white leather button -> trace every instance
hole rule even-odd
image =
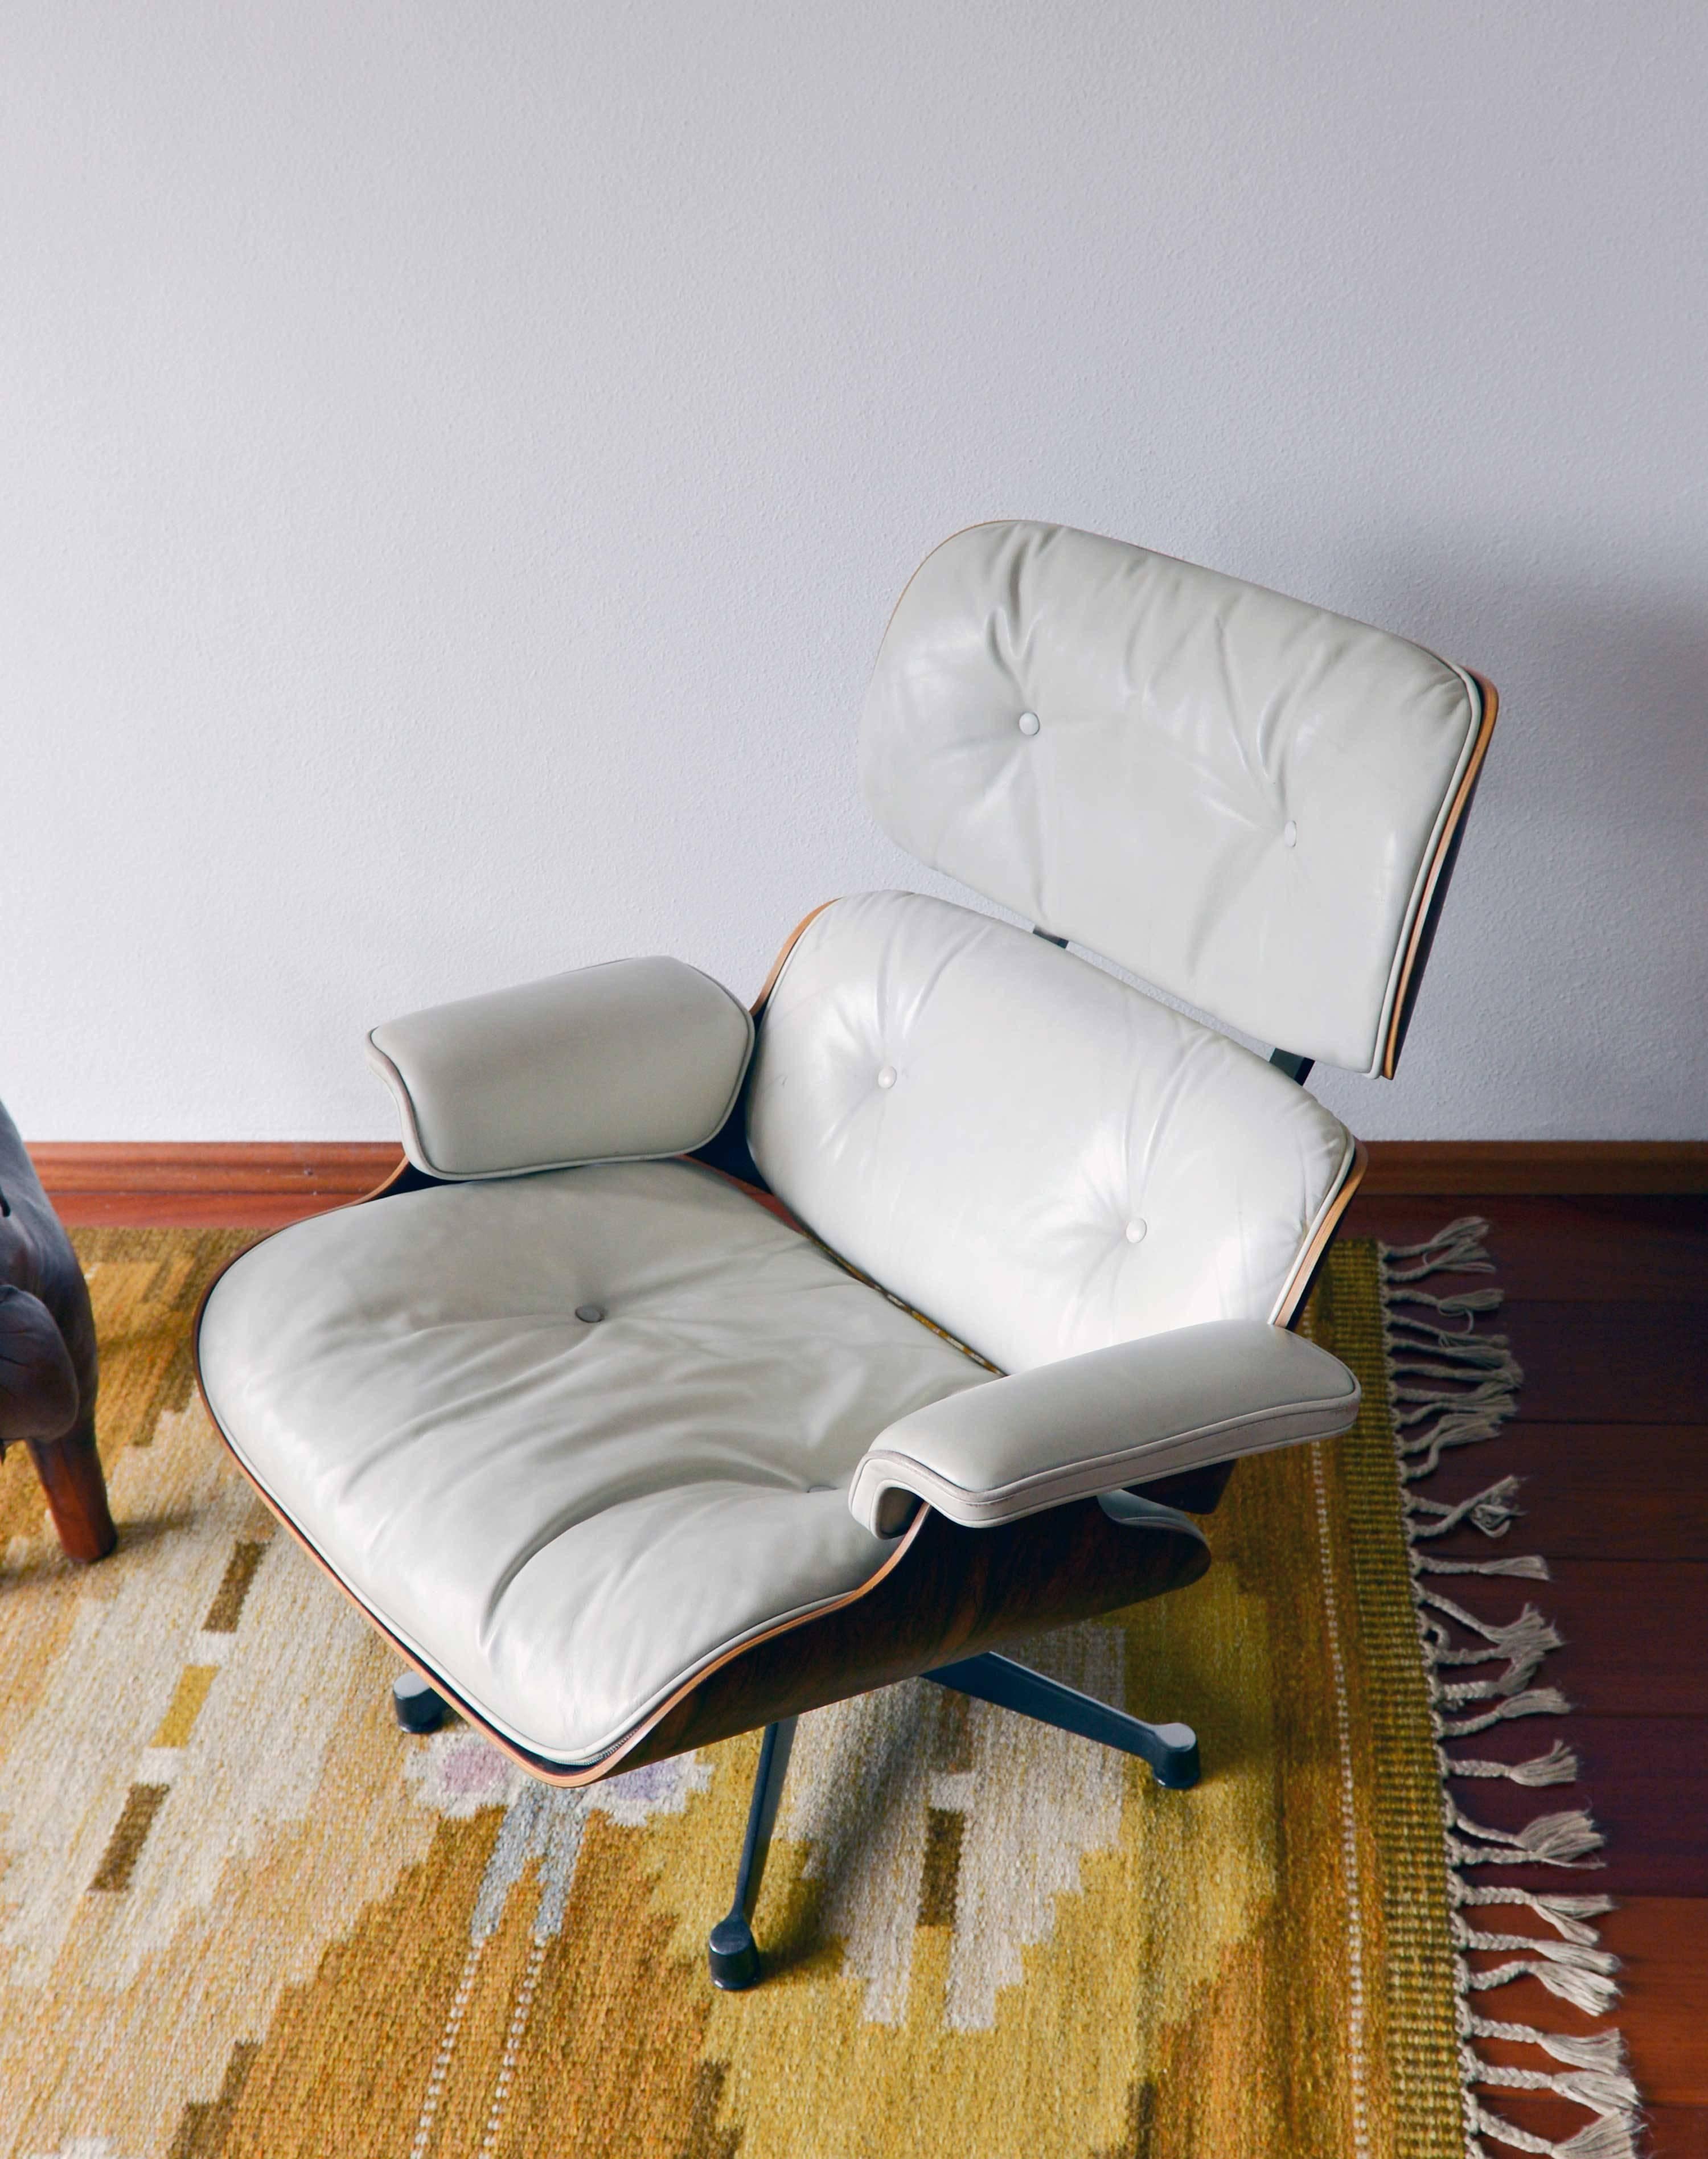
[[[893,1065],[886,1064],[879,1069],[877,1077],[877,1084],[880,1089],[886,1090],[893,1088],[897,1082],[898,1072]]]
[[[1040,722],[1037,714],[1027,710],[1019,716],[1017,725],[1022,734],[1029,737],[1037,736],[1040,727]]]
[[[605,1316],[604,1308],[596,1304],[588,1303],[576,1307],[575,1317],[582,1323],[591,1324],[602,1321]]]
[[[1136,1245],[1143,1240],[1146,1234],[1147,1224],[1143,1219],[1135,1218],[1126,1224],[1125,1232],[1126,1240],[1131,1245]]]
[[[1284,826],[1281,836],[1283,845],[1291,849],[1296,846],[1297,835],[1297,823],[1290,819]]]

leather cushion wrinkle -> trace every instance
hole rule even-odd
[[[1406,640],[1197,566],[1069,529],[1014,521],[976,527],[944,543],[916,573],[888,627],[862,720],[862,788],[877,821],[909,852],[1055,934],[1073,939],[1259,1039],[1359,1072],[1379,1070],[1403,952],[1437,837],[1477,738],[1481,696],[1467,676]]]
[[[1353,1157],[1352,1136],[1315,1099],[1251,1053],[1082,960],[985,915],[919,895],[889,893],[843,898],[820,914],[795,943],[763,1012],[748,1095],[748,1144],[768,1183],[828,1245],[1006,1370],[1016,1371],[1203,1320],[1274,1318],[1293,1266]]]
[[[891,1550],[848,1515],[846,1490],[865,1447],[893,1419],[986,1376],[711,1169],[674,1162],[589,1167],[405,1193],[299,1223],[245,1254],[215,1287],[204,1317],[199,1353],[209,1401],[241,1459],[360,1602],[497,1727],[532,1752],[567,1764],[597,1758],[698,1666],[764,1626],[859,1587]],[[573,1318],[587,1303],[606,1312],[596,1325]]]

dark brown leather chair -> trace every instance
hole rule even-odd
[[[9,1116],[0,1104],[0,1457],[14,1441],[25,1443],[43,1483],[49,1509],[66,1556],[80,1561],[96,1561],[111,1551],[116,1540],[94,1433],[98,1367],[95,1327],[88,1291],[78,1261]]]

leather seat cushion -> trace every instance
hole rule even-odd
[[[203,1382],[215,1417],[251,1475],[361,1603],[494,1727],[534,1753],[567,1765],[600,1757],[698,1667],[781,1618],[808,1612],[869,1580],[894,1548],[854,1521],[846,1494],[869,1441],[894,1419],[987,1375],[710,1168],[673,1162],[598,1165],[406,1193],[293,1224],[238,1259],[209,1297],[199,1343]]]

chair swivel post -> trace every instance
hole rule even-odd
[[[996,1653],[986,1653],[927,1671],[923,1676],[941,1685],[1139,1757],[1149,1764],[1157,1784],[1172,1789],[1188,1789],[1198,1782],[1201,1772],[1197,1737],[1184,1724],[1151,1725]]]
[[[758,1982],[763,1967],[750,1923],[761,1886],[798,1720],[792,1716],[767,1727],[763,1733],[732,1904],[728,1913],[712,1929],[708,1941],[708,1960],[712,1982],[724,1991],[742,1991]]]

